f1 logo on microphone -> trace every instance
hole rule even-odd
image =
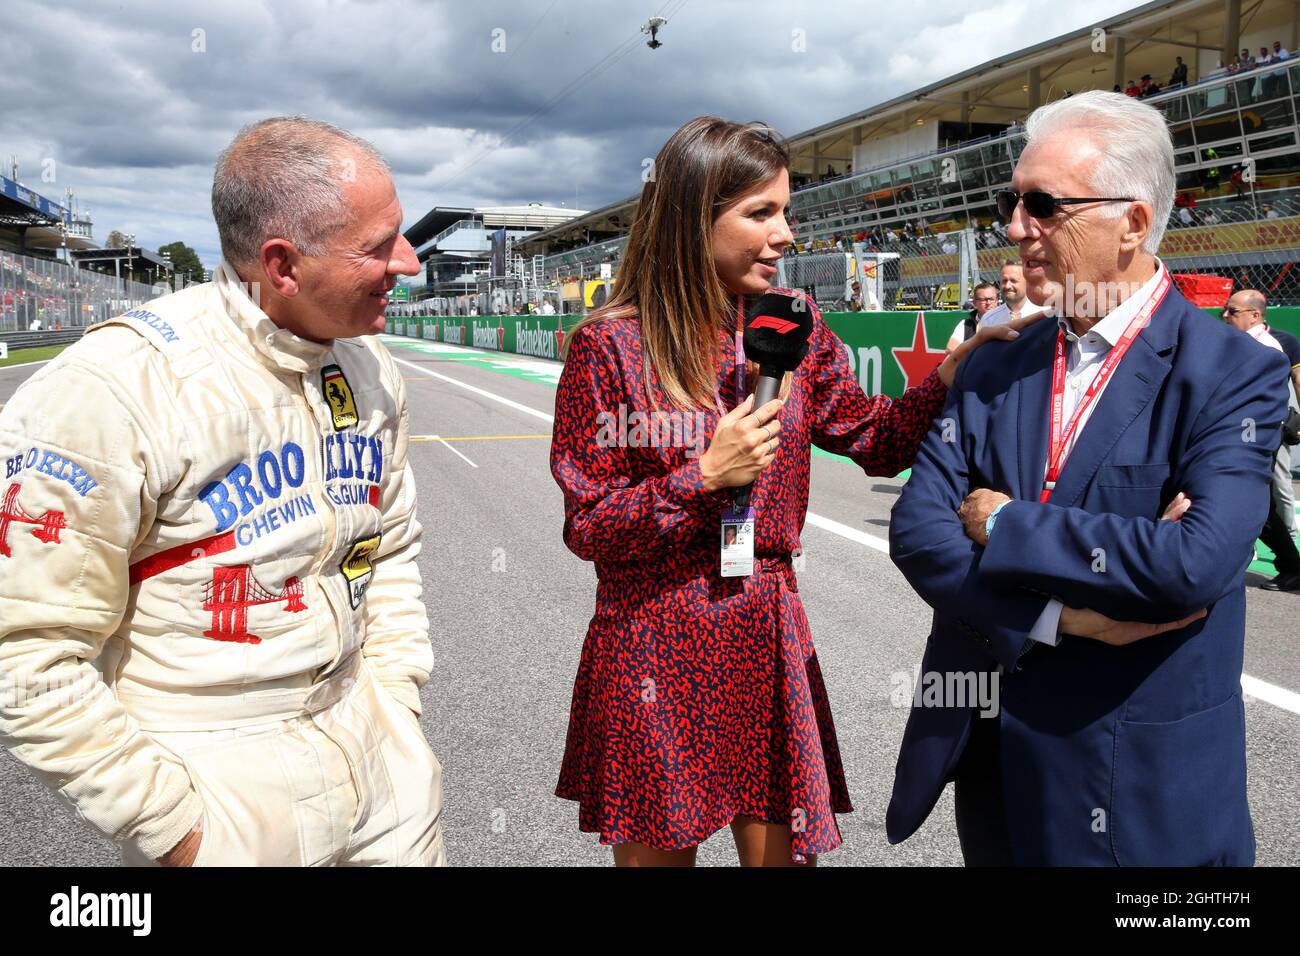
[[[763,315],[756,318],[751,322],[750,327],[756,329],[769,328],[774,330],[780,334],[785,334],[793,330],[798,327],[796,323],[770,315]]]

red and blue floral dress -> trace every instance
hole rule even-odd
[[[740,814],[792,827],[795,858],[832,851],[842,841],[834,814],[851,812],[832,716],[792,565],[808,505],[811,445],[852,458],[868,475],[893,476],[912,464],[922,439],[945,403],[946,389],[935,373],[897,399],[865,396],[851,369],[843,346],[810,302],[814,320],[809,352],[793,375],[775,458],[753,486],[755,572],[750,577],[720,577],[721,514],[734,490],[705,491],[698,464],[720,417],[715,410],[699,410],[700,444],[690,445],[691,428],[680,422],[639,429],[646,413],[673,408],[651,371],[653,395],[647,394],[639,327],[635,319],[604,319],[581,328],[572,340],[558,387],[551,458],[552,473],[565,495],[564,543],[581,558],[595,562],[598,581],[595,610],[581,651],[557,796],[578,801],[580,830],[600,833],[601,843],[639,842],[665,851],[693,847]],[[726,410],[742,400],[732,331],[720,332],[718,393]]]

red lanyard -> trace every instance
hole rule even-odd
[[[1111,350],[1072,415],[1063,432],[1062,426],[1067,357],[1066,335],[1063,329],[1058,332],[1053,369],[1050,444],[1047,474],[1040,497],[1040,502],[1048,502],[1064,464],[1065,452],[1086,411],[1102,389],[1137,336],[1148,323],[1151,315],[1163,300],[1171,284],[1169,273],[1162,268],[1161,278],[1150,297],[1130,322],[1120,339]]]
[[[737,325],[735,333],[734,345],[736,368],[736,405],[739,405],[745,392],[746,379],[745,356],[743,341],[744,318],[743,303],[743,297],[737,297]],[[715,384],[715,402],[720,418],[725,414],[720,397],[720,393]]]

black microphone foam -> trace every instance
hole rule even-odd
[[[807,353],[813,326],[811,306],[804,299],[770,291],[756,299],[747,310],[744,334],[744,348],[747,359],[756,363],[767,376],[781,375],[796,368]]]
[[[805,299],[774,292],[770,292],[758,298],[746,311],[744,346],[746,359],[755,362],[759,368],[759,377],[754,393],[753,410],[777,397],[783,373],[793,371],[807,354],[813,323],[811,308]],[[733,500],[736,508],[747,508],[753,484],[736,489]]]

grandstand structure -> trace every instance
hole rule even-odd
[[[1300,106],[1300,7],[1291,0],[1161,0],[996,59],[875,106],[789,137],[792,172],[791,220],[797,241],[790,256],[882,251],[899,256],[890,304],[899,307],[959,307],[956,289],[962,244],[974,249],[976,274],[992,277],[1003,260],[1017,256],[994,207],[997,190],[1007,188],[1023,143],[1023,120],[1039,105],[1086,90],[1126,89],[1146,77],[1161,88],[1141,97],[1164,114],[1174,141],[1178,196],[1160,254],[1176,272],[1214,272],[1266,290],[1276,305],[1300,305],[1300,272],[1291,263],[1300,247],[1300,156],[1297,115]],[[558,289],[593,280],[607,263],[615,274],[638,198],[634,196],[537,233],[523,242],[524,253],[543,255],[546,279]],[[1290,57],[1258,66],[1234,67],[1241,50],[1273,50],[1275,41]],[[1179,56],[1186,67],[1185,79],[1174,73]]]
[[[66,190],[62,202],[56,202],[20,181],[16,160],[5,175],[0,175],[0,333],[72,329],[86,326],[137,306],[167,290],[164,286],[134,281],[143,277],[160,284],[173,269],[167,259],[138,247],[100,249],[93,237],[93,222],[88,209],[79,209],[72,189]]]
[[[440,314],[467,314],[471,303],[484,314],[492,308],[492,300],[509,309],[535,297],[541,280],[541,262],[525,261],[518,250],[522,242],[536,233],[586,215],[586,210],[550,206],[535,202],[522,205],[479,207],[435,207],[404,233],[424,267],[424,282],[411,287],[412,307],[424,310],[435,310]]]
[[[16,161],[11,167],[9,176],[0,175],[0,250],[33,257],[50,259],[66,258],[67,251],[92,248],[95,244],[92,235],[93,224],[88,210],[78,213],[72,190],[67,190],[63,203],[56,202],[23,184],[19,179]]]

